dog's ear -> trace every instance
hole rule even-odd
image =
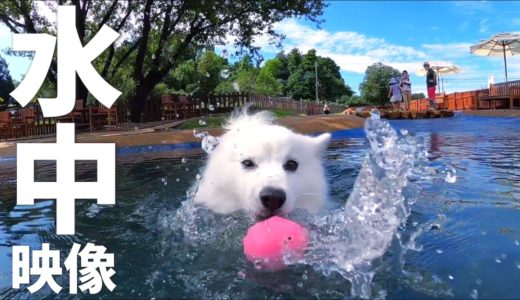
[[[328,146],[330,142],[331,138],[331,134],[329,133],[323,133],[313,138],[314,142],[315,142],[317,151],[316,150],[317,155],[321,156],[324,153]]]

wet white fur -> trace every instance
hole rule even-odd
[[[267,186],[283,189],[286,193],[287,199],[281,209],[281,213],[287,213],[296,208],[303,208],[315,213],[325,206],[328,192],[322,160],[323,154],[329,143],[331,137],[329,133],[322,134],[316,137],[312,137],[295,133],[284,127],[273,124],[273,118],[271,114],[264,111],[250,116],[243,111],[231,119],[225,127],[226,131],[219,139],[219,145],[209,156],[208,161],[203,173],[202,179],[195,197],[195,202],[201,203],[217,213],[227,214],[239,210],[254,214],[262,213],[263,209],[259,196],[261,190]],[[292,173],[284,170],[283,166],[288,159],[295,160],[299,165],[297,170]],[[246,159],[254,161],[257,166],[254,170],[244,169],[241,162]]]

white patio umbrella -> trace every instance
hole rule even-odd
[[[506,82],[508,81],[507,66],[506,56],[511,56],[515,55],[520,54],[520,35],[513,33],[500,33],[495,35],[488,40],[482,41],[478,44],[470,47],[470,53],[482,56],[503,56],[505,72]]]
[[[458,66],[448,62],[442,61],[431,61],[433,62],[429,62],[430,66],[436,73],[438,78],[437,82],[439,82],[439,78],[442,76],[454,74],[459,73],[463,69]],[[423,68],[416,70],[416,74],[419,76],[425,76],[428,72]],[[441,89],[441,85],[438,85],[439,89],[438,87],[439,93]],[[444,87],[442,83],[442,89],[444,92]]]

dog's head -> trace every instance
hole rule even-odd
[[[322,156],[330,140],[328,133],[313,137],[297,134],[284,127],[272,123],[273,119],[271,114],[264,111],[249,115],[245,109],[234,114],[226,127],[226,133],[219,138],[219,145],[210,155],[195,200],[207,206],[218,213],[229,213],[241,209],[251,213],[260,219],[274,215],[287,213],[296,208],[303,208],[313,212],[320,210],[325,204],[327,196],[327,188],[322,161]]]

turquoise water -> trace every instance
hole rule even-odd
[[[44,241],[50,243],[52,248],[68,252],[73,242],[84,244],[91,242],[104,246],[116,256],[116,273],[113,278],[117,286],[113,293],[102,291],[101,296],[107,298],[250,298],[349,298],[353,284],[333,268],[318,271],[307,264],[298,264],[275,274],[258,271],[243,258],[240,241],[251,222],[239,214],[223,218],[204,211],[204,219],[197,220],[205,230],[196,232],[179,230],[185,211],[179,210],[205,161],[205,154],[148,153],[119,155],[117,167],[117,206],[101,207],[88,200],[78,200],[76,206],[76,236],[56,236],[54,225],[55,208],[52,200],[40,201],[34,206],[15,206],[16,189],[14,162],[8,161],[1,164],[0,185],[0,298],[22,298],[52,295],[50,289],[43,289],[35,295],[30,295],[25,289],[11,290],[11,246],[16,245],[29,245],[38,249]],[[415,236],[415,248],[404,251],[395,238],[383,256],[374,260],[371,269],[374,274],[370,287],[371,297],[403,298],[520,298],[520,160],[519,119],[474,117],[458,115],[449,119],[395,121],[391,123],[396,129],[405,129],[426,140],[430,168],[448,164],[456,168],[457,182],[450,183],[435,175],[431,180],[421,180],[404,191],[405,196],[414,198],[410,215],[398,232],[399,237]],[[331,199],[337,208],[343,206],[353,186],[369,146],[359,130],[334,134],[336,138],[327,151],[325,163],[331,191]],[[95,174],[85,166],[79,170],[81,179],[94,178]],[[64,288],[60,296],[67,297],[67,277],[56,277]],[[46,176],[51,167],[42,165],[38,171]]]

